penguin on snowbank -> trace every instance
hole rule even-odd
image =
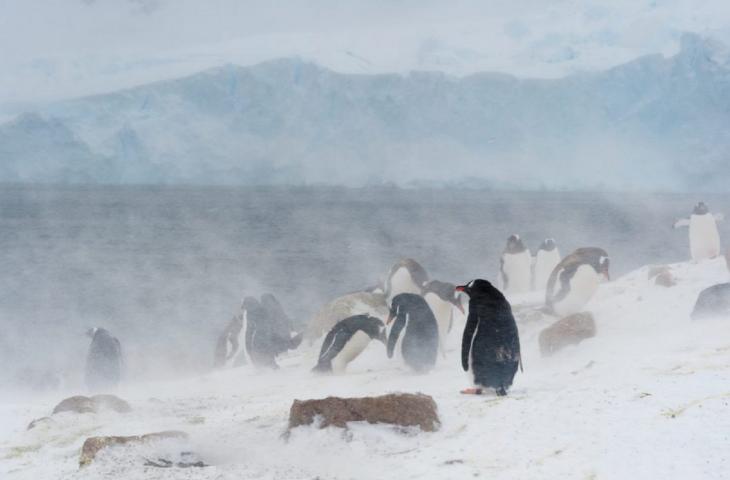
[[[464,371],[472,371],[475,387],[463,390],[464,394],[483,394],[483,388],[494,388],[498,396],[505,396],[511,385],[518,368],[521,364],[519,333],[510,305],[502,293],[486,280],[476,279],[465,285],[456,287],[456,290],[466,293],[469,297],[469,313],[462,340],[461,360]]]
[[[434,315],[438,324],[439,336],[439,349],[444,356],[445,354],[445,344],[446,338],[452,327],[453,321],[453,309],[456,308],[463,314],[464,310],[459,297],[459,292],[457,292],[453,284],[436,280],[432,280],[423,285],[423,296]]]
[[[429,280],[428,273],[419,263],[412,259],[406,258],[398,262],[391,267],[384,286],[388,304],[392,304],[394,297],[402,293],[406,293],[421,294],[423,285]]]
[[[388,338],[387,349],[388,358],[392,358],[401,331],[405,329],[404,335],[401,345],[401,353],[406,364],[417,372],[426,372],[433,368],[436,362],[439,340],[438,326],[433,313],[424,299],[419,295],[411,293],[401,293],[393,298],[387,325],[395,319]]]
[[[313,370],[317,372],[330,372],[341,373],[345,371],[347,365],[359,355],[373,339],[386,343],[386,328],[382,320],[366,315],[357,315],[345,319],[338,322],[327,335],[324,340],[317,363]]]
[[[541,291],[546,288],[550,275],[561,259],[560,254],[553,238],[546,238],[541,244],[537,251],[535,256],[533,280],[533,289]]]
[[[115,387],[121,380],[123,365],[123,361],[121,347],[119,340],[110,334],[110,332],[102,328],[91,328],[86,333],[92,339],[87,356],[86,364],[85,379],[87,387],[92,391],[98,391]]]
[[[592,247],[578,249],[560,261],[551,274],[547,284],[545,308],[547,312],[557,316],[562,317],[577,313],[585,306],[595,293],[601,281],[609,281],[609,257],[604,249]]]
[[[711,214],[707,206],[704,202],[699,202],[695,207],[689,219],[681,219],[675,222],[674,227],[675,229],[686,226],[689,226],[689,237],[691,257],[693,261],[698,261],[717,257],[720,253],[720,239],[717,226],[717,222],[723,220],[723,214]]]
[[[532,256],[522,240],[517,234],[513,234],[508,238],[506,247],[502,254],[500,264],[500,284],[505,294],[515,294],[528,292],[531,288],[531,274]]]

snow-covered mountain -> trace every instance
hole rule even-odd
[[[486,73],[457,78],[434,72],[416,72],[406,75],[361,75],[337,73],[300,60],[284,59],[247,67],[226,66],[172,81],[159,82],[113,93],[45,105],[0,126],[0,181],[231,184],[289,184],[320,183],[352,185],[382,183],[441,185],[451,183],[509,188],[585,188],[699,190],[724,190],[730,177],[730,66],[727,48],[714,41],[686,33],[679,53],[673,57],[647,56],[603,72],[536,80]]]

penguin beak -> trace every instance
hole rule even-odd
[[[463,286],[456,286],[455,289],[456,292],[461,292],[466,293],[466,287],[465,285]]]
[[[603,272],[603,276],[605,281],[608,282],[610,281],[610,276],[608,271],[604,271],[606,272]]]
[[[394,317],[393,313],[391,312],[388,317],[387,322],[386,320],[386,325],[389,325],[392,321]]]

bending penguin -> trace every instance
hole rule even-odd
[[[266,310],[259,301],[252,297],[246,297],[242,303],[243,317],[246,323],[245,346],[252,363],[258,367],[279,368],[276,362],[276,357],[285,351],[296,348],[301,340],[301,335],[292,338],[289,334],[284,335],[279,331]]]
[[[693,261],[697,261],[714,258],[720,255],[720,239],[717,226],[717,222],[723,220],[723,214],[711,214],[708,208],[704,202],[699,202],[694,208],[693,212],[688,219],[681,219],[675,222],[674,227],[675,229],[686,226],[689,226],[689,240],[691,257]]]
[[[357,315],[339,321],[329,332],[323,342],[318,361],[313,371],[322,373],[326,372],[343,373],[350,362],[360,355],[372,340],[377,340],[386,343],[385,325],[381,320],[367,315]]]
[[[559,251],[553,238],[546,238],[541,244],[536,253],[535,258],[533,280],[534,284],[533,286],[535,290],[541,291],[546,289],[549,278],[552,272],[561,260]]]
[[[394,297],[402,293],[408,293],[421,294],[423,285],[429,280],[428,273],[419,263],[412,259],[406,258],[398,262],[392,266],[386,279],[385,286],[385,293],[388,304],[392,304]]]
[[[87,386],[91,391],[98,391],[115,387],[121,380],[123,365],[123,361],[121,347],[119,340],[110,334],[110,332],[102,328],[92,328],[87,331],[87,336],[92,338],[87,357],[86,364],[85,378]]]
[[[395,319],[388,338],[387,349],[388,358],[392,358],[401,331],[405,329],[404,336],[401,345],[401,353],[406,364],[417,372],[426,372],[433,368],[436,362],[439,340],[438,326],[433,313],[426,302],[421,296],[411,293],[402,293],[393,298],[387,325]]]
[[[521,239],[518,234],[513,234],[508,238],[506,247],[502,254],[500,264],[500,283],[505,294],[516,294],[530,291],[531,287],[531,273],[532,257],[529,250]]]
[[[445,356],[445,344],[446,338],[452,327],[453,323],[453,309],[456,308],[463,314],[464,310],[459,297],[459,292],[457,292],[454,284],[433,280],[426,283],[423,288],[423,297],[434,315],[437,322],[439,334],[439,351]]]
[[[592,247],[578,249],[560,261],[551,274],[547,284],[545,310],[549,313],[561,317],[577,313],[585,306],[595,293],[600,283],[609,280],[609,257],[604,249]]]
[[[486,280],[476,279],[466,285],[456,287],[457,291],[465,292],[469,297],[469,314],[463,335],[461,357],[463,370],[472,372],[475,387],[463,390],[464,394],[483,394],[483,388],[494,388],[498,396],[505,396],[512,383],[521,361],[520,344],[517,326],[509,303],[501,292]]]
[[[246,364],[245,353],[242,348],[240,354],[236,355],[239,351],[244,323],[242,313],[233,317],[219,337],[217,341],[214,356],[214,368],[221,368],[227,365],[235,367]]]

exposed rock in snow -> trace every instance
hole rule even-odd
[[[79,461],[79,466],[83,467],[88,465],[93,461],[100,450],[117,445],[122,445],[130,443],[143,443],[165,439],[186,439],[188,434],[178,431],[164,431],[137,436],[113,436],[93,437],[87,438],[83,444]]]
[[[586,339],[596,336],[596,327],[594,318],[592,314],[588,312],[574,314],[559,320],[543,330],[540,334],[539,338],[540,350],[543,356],[548,356],[558,351],[567,346],[577,344]]]
[[[112,395],[101,394],[90,397],[80,396],[74,396],[63,400],[53,409],[53,414],[64,412],[87,413],[93,413],[102,410],[111,410],[120,413],[127,413],[131,411],[131,407],[127,402],[116,396]]]

